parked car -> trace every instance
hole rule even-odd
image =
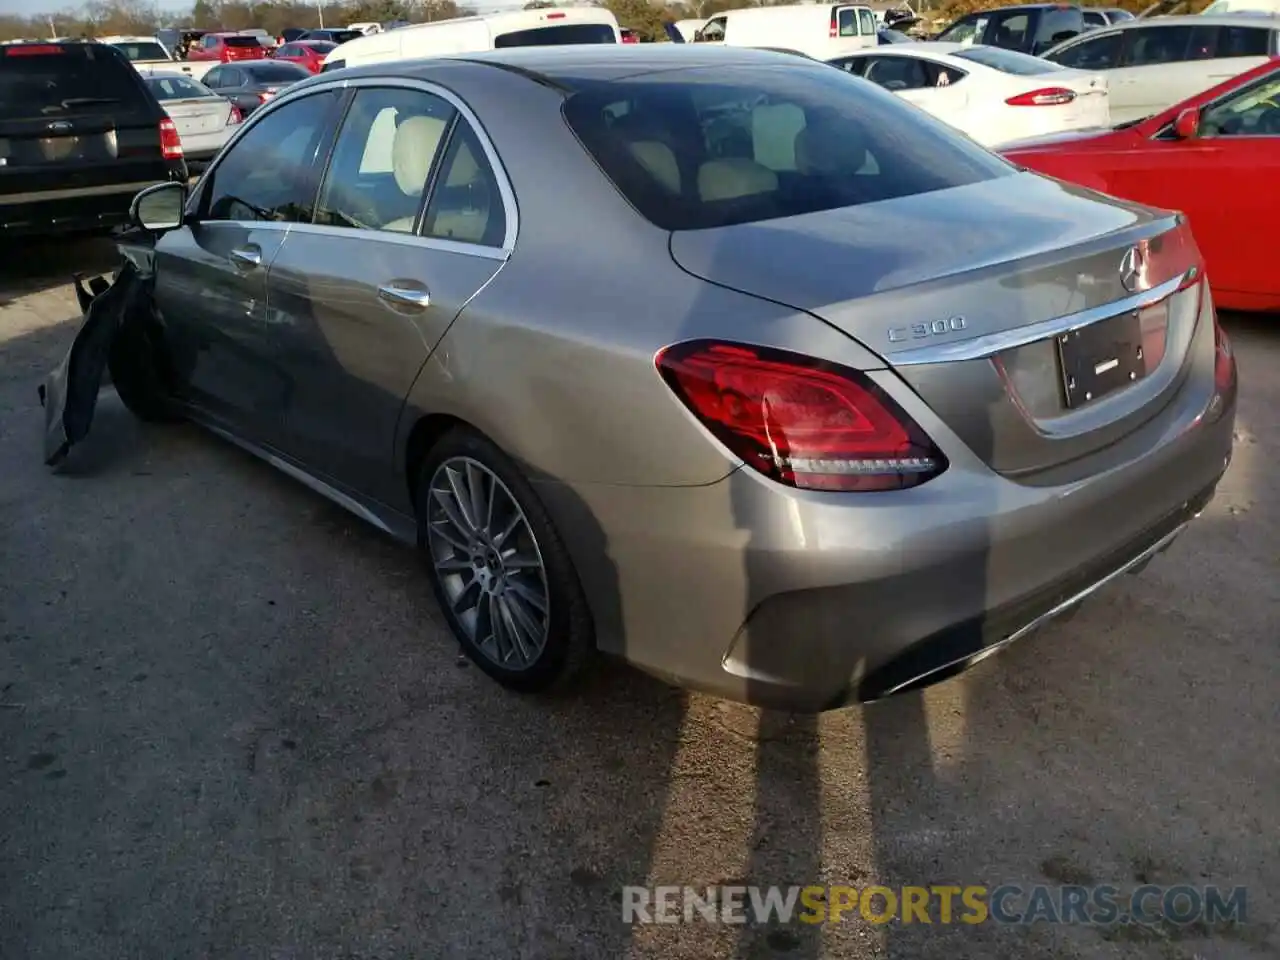
[[[190,48],[197,43],[209,31],[186,28],[162,28],[157,31],[157,39],[180,61],[184,61]]]
[[[326,55],[336,48],[336,44],[327,41],[301,40],[282,45],[271,59],[294,63],[302,67],[312,74],[320,72]]]
[[[627,28],[620,28],[619,33],[619,42],[629,44],[639,43],[639,36],[634,30]]]
[[[520,46],[617,44],[621,42],[617,19],[608,9],[597,7],[545,8],[511,11],[430,22],[360,38],[342,45],[327,55],[323,71],[403,59],[429,57],[466,52],[479,52]]]
[[[211,90],[235,104],[246,117],[285,88],[312,75],[306,69],[294,63],[269,59],[232,63],[217,66],[206,75],[204,82]]]
[[[0,45],[0,236],[107,230],[127,223],[133,195],[144,185],[171,179],[185,182],[187,173],[177,130],[123,54],[109,45],[92,42],[40,43]]]
[[[282,30],[277,42],[282,46],[287,43],[291,43],[305,36],[308,30],[299,28],[287,28]]]
[[[1272,235],[1280,218],[1280,196],[1274,187],[1280,180],[1280,66],[1271,61],[1146,119],[1114,130],[1014,144],[1005,148],[1007,157],[1018,164],[1126,199],[1182,211],[1187,215],[1204,256],[1217,304],[1236,310],[1280,311],[1280,276],[1274,268],[1272,247],[1256,239]]]
[[[1004,7],[976,12],[961,18],[935,37],[936,41],[994,46],[1039,56],[1054,46],[1085,31],[1086,27],[1083,11],[1080,7],[1062,4],[1046,3]]]
[[[266,56],[266,52],[255,36],[233,33],[209,33],[201,37],[197,44],[188,49],[187,59],[193,61],[214,61],[222,63],[245,60],[257,60]]]
[[[1023,172],[881,89],[816,62],[767,52],[648,45],[606,56],[579,47],[509,50],[363,70],[360,84],[326,73],[293,87],[252,117],[196,186],[155,187],[138,195],[139,224],[157,238],[142,266],[154,277],[152,300],[128,296],[133,278],[96,296],[67,363],[44,383],[47,461],[60,464],[86,431],[102,368],[104,326],[132,367],[112,374],[122,399],[143,417],[190,416],[423,552],[441,610],[468,656],[499,682],[527,692],[563,683],[599,648],[667,678],[726,696],[806,711],[885,696],[948,675],[1026,634],[1167,547],[1209,500],[1231,454],[1237,381],[1229,342],[1216,321],[1195,242],[1180,218]],[[549,172],[573,190],[547,190]]]
[[[110,36],[101,38],[99,42],[108,44],[121,52],[141,74],[148,76],[158,71],[169,73],[179,72],[199,80],[212,64],[205,62],[178,61],[169,49],[164,46],[157,37],[140,37]]]
[[[146,84],[175,125],[181,141],[185,159],[192,170],[203,168],[217,153],[239,127],[244,115],[238,106],[202,84],[182,74],[156,72],[146,78]]]
[[[307,31],[299,39],[333,43],[339,45],[367,35],[358,30],[346,29],[317,29]]]
[[[1048,61],[1001,48],[932,42],[924,42],[850,54],[831,63],[882,86],[964,132],[986,146],[1066,130],[1110,127],[1107,81],[1096,74],[1066,69]]]
[[[804,3],[730,10],[711,17],[696,34],[695,42],[759,48],[781,47],[826,60],[854,50],[878,46],[879,23],[871,7],[863,4],[832,4]]]
[[[1093,29],[1136,19],[1133,13],[1121,8],[1084,8],[1083,15],[1086,29]]]
[[[1260,18],[1185,16],[1133,21],[1089,33],[1046,52],[1045,58],[1068,67],[1105,73],[1110,83],[1113,118],[1118,122],[1150,116],[1266,61],[1279,51],[1280,18]]]

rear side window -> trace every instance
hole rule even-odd
[[[1138,66],[1182,62],[1187,58],[1192,32],[1192,26],[1177,25],[1141,28],[1127,31],[1129,39],[1121,59],[1121,66]]]
[[[1084,31],[1085,24],[1082,12],[1076,9],[1052,9],[1042,13],[1035,31],[1034,53],[1046,50],[1052,46]]]
[[[1270,30],[1248,27],[1223,27],[1220,32],[1216,57],[1230,58],[1237,57],[1265,57],[1270,55]]]
[[[498,35],[494,40],[494,48],[501,48],[548,45],[608,44],[618,42],[613,27],[607,24],[570,24],[559,26],[541,27]]]
[[[772,219],[932,192],[1013,174],[1013,167],[895,97],[823,64],[780,67],[726,68],[665,71],[642,78],[612,82],[584,81],[564,105],[565,120],[616,187],[645,218],[664,230],[699,229]]]
[[[1021,49],[1030,45],[1031,39],[1032,15],[1024,12],[1011,13],[993,15],[993,26],[987,38],[988,43],[995,46],[1012,49]]]
[[[1036,76],[1065,69],[1043,59],[1014,51],[984,46],[976,46],[954,53],[957,58],[968,60],[1010,75],[1023,76]]]
[[[33,45],[0,46],[0,115],[7,118],[34,117],[55,121],[63,117],[89,113],[109,113],[146,104],[150,100],[140,86],[137,73],[121,55],[109,46],[94,44],[64,45]]]

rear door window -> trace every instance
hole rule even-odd
[[[875,18],[869,9],[863,8],[859,10],[859,21],[861,34],[865,36],[872,36],[876,35],[877,29]]]
[[[914,57],[897,56],[867,58],[873,61],[868,66],[863,74],[864,78],[887,90],[894,91],[921,89],[931,86],[924,62]]]
[[[1026,12],[1007,12],[992,14],[992,23],[985,42],[991,45],[1008,49],[1020,50],[1031,46],[1033,14]]]
[[[1065,8],[1045,10],[1039,14],[1034,36],[1034,41],[1030,46],[1023,49],[1036,55],[1084,31],[1085,24],[1082,12],[1077,9]]]
[[[581,81],[564,106],[565,119],[604,172],[641,215],[664,230],[699,229],[792,216],[942,190],[1013,174],[1015,168],[893,96],[821,64],[768,68],[723,67],[670,70],[618,82]]]
[[[144,108],[149,99],[140,85],[138,74],[118,52],[106,45],[32,45],[0,47],[0,118],[35,117],[55,121],[65,116],[110,113]]]
[[[498,35],[494,39],[495,48],[501,48],[550,45],[606,44],[618,42],[612,25],[606,24],[568,24],[557,26],[540,27]]]
[[[857,13],[855,9],[848,7],[838,9],[837,13],[838,29],[838,35],[841,37],[853,37],[858,35],[858,30]]]
[[[1121,59],[1121,67],[1155,65],[1186,61],[1193,27],[1185,25],[1145,27],[1126,31],[1128,38]]]

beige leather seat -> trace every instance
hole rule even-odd
[[[392,148],[392,170],[396,184],[406,197],[411,197],[416,202],[421,198],[431,166],[447,126],[446,120],[430,116],[414,116],[406,119],[396,128]],[[390,221],[381,228],[393,232],[411,232],[416,214]]]
[[[496,202],[496,184],[484,184],[484,174],[472,151],[471,141],[469,137],[460,143],[442,187],[447,191],[437,209],[432,211],[432,218],[426,225],[426,233],[433,237],[451,239],[461,242],[478,243],[482,242],[488,229],[492,204]],[[464,199],[464,205],[449,204],[454,196]],[[458,190],[468,186],[474,187],[469,191]]]
[[[697,185],[700,198],[707,202],[729,200],[776,191],[778,187],[778,178],[776,173],[761,164],[747,158],[726,158],[708,161],[699,167]]]
[[[677,195],[681,193],[681,176],[677,159],[669,146],[657,140],[642,140],[629,143],[628,147],[634,157],[664,188]]]

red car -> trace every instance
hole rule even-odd
[[[1272,60],[1153,116],[1109,130],[1052,135],[1002,146],[999,151],[1014,164],[1119,197],[1186,213],[1205,259],[1207,274],[1219,307],[1250,311],[1280,311],[1280,278],[1267,237],[1276,235],[1280,223],[1280,60]]]
[[[325,41],[298,40],[281,46],[273,55],[273,59],[289,61],[298,64],[314,74],[320,73],[325,56],[338,45],[334,43]]]
[[[207,33],[190,48],[187,55],[188,61],[211,61],[228,62],[242,60],[266,59],[269,53],[255,36],[231,33]]]
[[[626,44],[635,44],[640,42],[639,37],[634,30],[627,28],[620,28],[620,42]]]

